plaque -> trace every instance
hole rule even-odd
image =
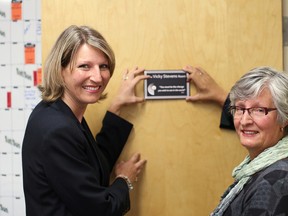
[[[187,74],[185,71],[181,70],[145,70],[143,74],[148,75],[151,77],[146,80],[144,80],[144,94],[145,99],[181,99],[185,98],[190,95],[189,94],[190,90],[189,86],[189,82],[187,82]]]

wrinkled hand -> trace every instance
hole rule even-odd
[[[116,176],[123,175],[128,177],[132,183],[136,181],[137,181],[138,176],[142,170],[142,169],[146,163],[146,160],[141,159],[141,157],[139,153],[136,153],[127,161],[126,162],[122,161],[117,164],[115,168],[115,174]]]
[[[183,68],[183,70],[189,73],[188,80],[188,82],[193,82],[195,86],[197,92],[195,95],[189,96],[185,99],[190,102],[205,101],[210,101],[215,102],[221,106],[223,106],[228,94],[228,93],[221,88],[215,81],[206,71],[199,67],[198,67],[187,66]]]
[[[137,97],[135,93],[135,88],[138,83],[142,80],[144,80],[150,77],[143,74],[144,70],[140,68],[136,67],[134,69],[128,70],[123,74],[123,79],[118,92],[116,96],[112,102],[109,109],[108,110],[116,114],[120,114],[120,111],[122,106],[131,104],[140,103],[144,101],[144,97]]]

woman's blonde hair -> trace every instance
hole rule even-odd
[[[72,71],[74,58],[76,54],[80,47],[84,44],[88,44],[100,50],[104,53],[107,58],[109,66],[110,74],[112,77],[115,67],[115,59],[114,52],[105,39],[98,31],[87,26],[80,26],[72,25],[63,31],[58,38],[48,56],[45,63],[44,68],[44,75],[42,85],[39,86],[39,88],[42,93],[42,99],[45,101],[54,101],[63,96],[64,90],[64,81],[61,74],[63,69],[70,65]],[[105,98],[106,95],[102,95],[101,98]]]

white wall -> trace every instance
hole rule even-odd
[[[22,182],[22,166],[21,153],[22,141],[27,120],[36,103],[40,100],[39,93],[36,86],[38,83],[37,74],[41,77],[41,63],[42,59],[41,40],[41,0],[30,0],[18,1],[4,0],[0,0],[0,216],[25,216],[25,206]]]

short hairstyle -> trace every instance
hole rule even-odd
[[[70,64],[71,70],[73,66],[73,61],[75,61],[75,56],[80,47],[84,44],[87,44],[103,52],[106,57],[107,57],[110,74],[112,77],[115,67],[115,59],[114,52],[105,39],[99,32],[92,28],[87,26],[80,26],[72,25],[64,30],[60,35],[56,41],[46,60],[44,68],[44,73],[42,85],[39,86],[39,88],[42,93],[42,99],[45,101],[54,101],[63,96],[64,90],[64,81],[62,77],[62,70]],[[102,94],[102,98],[106,98]]]
[[[280,72],[275,69],[270,67],[265,66],[263,67],[258,67],[251,70],[240,78],[235,84],[232,88],[230,92],[230,96],[231,105],[234,106],[237,100],[243,100],[252,99],[258,96],[264,88],[268,88],[271,93],[273,102],[277,110],[278,115],[277,119],[280,124],[284,124],[288,119],[288,75],[284,72]]]

